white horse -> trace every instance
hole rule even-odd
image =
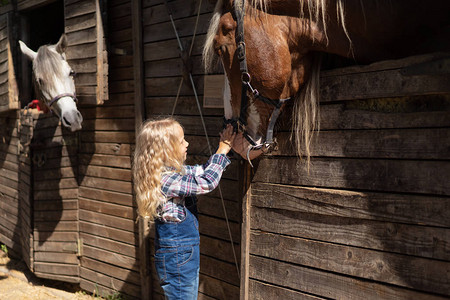
[[[56,45],[46,45],[39,47],[38,52],[32,51],[24,42],[19,41],[21,51],[32,61],[35,87],[40,99],[45,103],[54,114],[58,116],[63,125],[72,131],[81,130],[83,118],[76,105],[77,101],[75,90],[74,78],[75,73],[66,61],[65,51],[67,47],[67,40],[65,34],[63,34]]]

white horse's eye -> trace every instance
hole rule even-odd
[[[69,76],[75,77],[76,75],[75,71],[71,70],[69,74]]]

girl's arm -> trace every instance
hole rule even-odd
[[[162,191],[168,198],[175,197],[183,197],[204,194],[210,192],[216,188],[219,182],[225,167],[230,164],[230,160],[223,154],[215,154],[208,160],[203,169],[205,171],[198,175],[194,174],[187,174],[183,175],[179,173],[175,173],[163,175],[162,180]]]

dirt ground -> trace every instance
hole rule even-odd
[[[75,285],[61,282],[45,280],[37,278],[28,270],[24,263],[10,258],[2,251],[0,251],[0,300],[54,300],[58,299],[67,300],[98,300],[102,298],[92,296],[82,291]]]

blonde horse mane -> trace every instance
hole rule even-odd
[[[293,121],[291,138],[295,141],[296,150],[299,157],[305,156],[307,160],[307,165],[309,169],[311,151],[310,150],[314,132],[319,130],[319,109],[318,109],[320,98],[320,73],[321,61],[319,52],[312,55],[311,73],[304,86],[298,95],[295,104],[293,112]],[[214,50],[214,37],[218,29],[220,18],[222,14],[223,0],[218,0],[210,23],[203,51],[203,61],[206,73],[210,71],[214,68],[217,59]],[[300,18],[307,18],[312,22],[321,23],[323,27],[326,38],[327,36],[327,0],[298,0],[300,8]],[[336,0],[336,9],[337,19],[351,44],[351,41],[347,30],[345,24],[344,4],[345,0]],[[271,0],[247,0],[248,3],[245,4],[266,12],[270,6]]]

